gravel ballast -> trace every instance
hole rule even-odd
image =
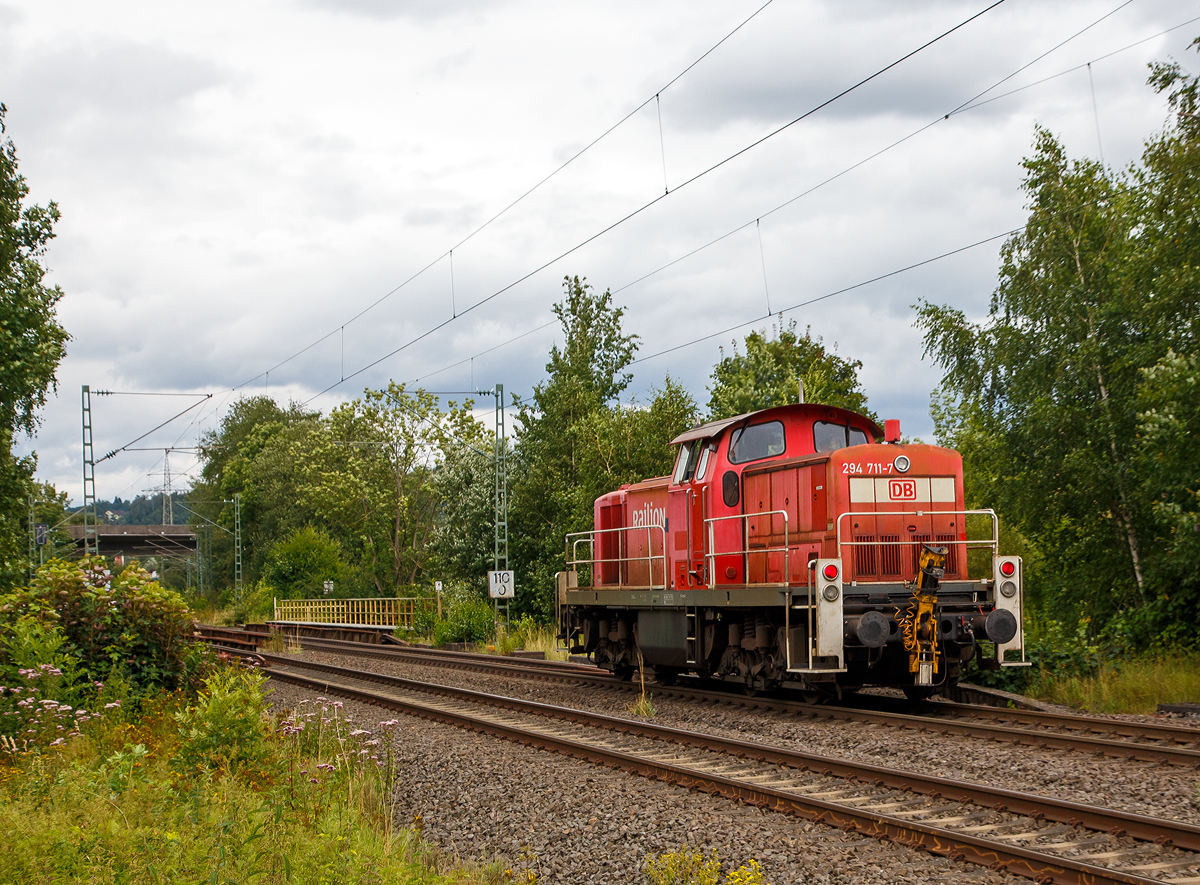
[[[767,811],[410,716],[402,716],[394,734],[398,762],[397,823],[404,826],[419,820],[425,839],[453,857],[480,862],[499,860],[519,875],[527,869],[547,883],[642,883],[645,858],[688,846],[705,852],[716,848],[726,873],[755,858],[770,883],[892,883],[896,882],[1017,883],[1025,880],[774,812]],[[346,699],[342,713],[367,729],[392,714]],[[271,683],[271,703],[289,709],[315,694],[285,683]]]
[[[655,724],[711,733],[927,774],[1055,797],[1060,799],[1200,824],[1200,775],[1195,769],[1048,749],[857,722],[830,721],[738,707],[716,707],[669,699],[654,699]],[[302,659],[477,690],[619,716],[629,716],[630,693],[485,674],[463,670],[305,651]]]

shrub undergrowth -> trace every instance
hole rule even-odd
[[[6,850],[0,853],[0,882],[110,883],[196,881],[217,883],[466,882],[498,879],[498,871],[451,867],[425,845],[415,830],[394,828],[390,785],[395,773],[390,738],[395,719],[368,730],[351,726],[340,713],[340,703],[323,700],[274,723],[264,714],[260,673],[232,668],[213,673],[194,703],[181,691],[145,697],[136,713],[116,706],[77,725],[74,736],[58,744],[0,755],[0,825],[6,833]]]
[[[768,885],[764,879],[758,860],[750,859],[746,864],[730,872],[721,880],[722,862],[716,849],[711,849],[707,857],[703,852],[690,849],[685,845],[679,850],[648,858],[643,867],[649,885],[722,885]]]

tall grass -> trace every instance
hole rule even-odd
[[[1112,663],[1102,663],[1093,675],[1055,675],[1047,673],[1034,677],[1032,688],[1035,697],[1091,712],[1120,713],[1154,713],[1159,703],[1200,703],[1200,655],[1182,655],[1147,659],[1133,659]]]
[[[276,723],[264,716],[258,677],[220,673],[193,704],[178,693],[142,699],[137,714],[115,707],[78,727],[76,736],[64,742],[20,752],[0,752],[0,826],[5,834],[5,850],[0,853],[0,882],[115,883],[145,882],[290,883],[364,882],[385,883],[499,882],[504,874],[498,864],[479,870],[451,864],[424,843],[417,828],[393,825],[391,786],[395,771],[390,739],[395,719],[365,730],[351,726],[340,714],[338,702],[323,702]]]
[[[568,651],[558,649],[557,632],[553,626],[538,623],[528,617],[524,617],[510,624],[508,630],[502,632],[495,644],[483,644],[484,650],[493,650],[499,654],[507,654],[519,649],[544,652],[547,660],[567,661],[569,655]]]

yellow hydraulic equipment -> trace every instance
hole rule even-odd
[[[914,681],[915,685],[932,685],[938,672],[937,637],[938,628],[936,613],[937,593],[947,557],[947,548],[923,544],[919,555],[918,570],[909,604],[903,615],[898,618],[904,641],[904,645],[909,654],[909,671],[915,675]]]

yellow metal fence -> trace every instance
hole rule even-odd
[[[285,622],[336,624],[348,624],[412,628],[416,611],[431,607],[436,603],[432,600],[415,597],[395,597],[391,598],[309,599],[274,599],[274,620]]]

